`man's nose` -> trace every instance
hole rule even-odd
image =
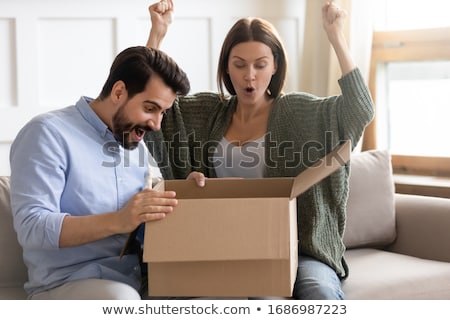
[[[152,115],[152,116],[147,122],[147,126],[151,128],[153,131],[157,131],[160,130],[161,126],[162,118],[163,118],[163,114],[154,114],[156,115]]]

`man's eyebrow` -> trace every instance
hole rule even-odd
[[[143,103],[146,104],[151,104],[155,106],[159,109],[161,110],[164,108],[155,101],[151,100],[144,100]]]

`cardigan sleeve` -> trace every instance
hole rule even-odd
[[[374,108],[372,98],[359,69],[357,68],[339,80],[339,83],[342,91],[342,95],[338,97],[336,109],[340,130],[341,139],[351,139],[354,147],[359,140],[365,128],[371,121],[374,115]]]
[[[351,140],[353,149],[360,139],[366,125],[372,120],[374,112],[372,98],[360,72],[357,68],[339,80],[339,83],[342,91],[342,95],[327,97],[320,97],[305,93],[294,93],[288,94],[280,98],[274,114],[274,120],[271,126],[273,131],[280,131],[281,136],[289,131],[288,135],[282,138],[291,140],[293,136],[298,141],[318,143],[322,144],[328,141],[331,145],[324,151],[328,152],[340,142],[347,140]]]

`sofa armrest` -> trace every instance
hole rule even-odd
[[[388,246],[387,250],[398,253],[405,254],[421,258],[450,262],[450,199],[444,198],[402,194],[395,194],[396,218],[396,223],[397,235],[396,239],[392,244]]]

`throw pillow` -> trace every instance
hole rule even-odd
[[[364,247],[374,247],[387,245],[393,241],[396,235],[395,222],[395,188],[393,178],[390,153],[385,150],[372,150],[351,155],[350,166],[349,196],[347,206],[347,216],[346,229],[344,235],[344,242],[347,248]]]

